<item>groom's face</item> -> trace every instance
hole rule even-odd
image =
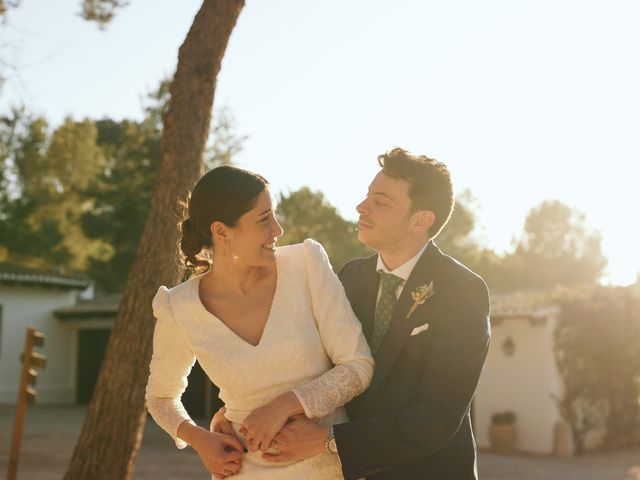
[[[392,178],[380,171],[370,185],[366,197],[356,208],[359,214],[358,233],[358,239],[364,244],[377,250],[382,250],[401,247],[406,241],[407,237],[410,233],[411,201],[409,195],[409,184],[406,180]]]

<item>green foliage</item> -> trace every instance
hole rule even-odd
[[[476,218],[475,214],[469,205],[472,201],[470,191],[466,191],[456,199],[453,212],[448,222],[440,233],[436,238],[437,244],[447,252],[457,258],[468,256],[471,250],[476,250],[479,248],[472,234],[476,226]]]
[[[17,143],[14,147],[13,154],[13,162],[17,183],[22,196],[27,197],[41,197],[48,196],[47,182],[51,182],[52,179],[43,174],[46,170],[46,151],[48,147],[49,136],[48,125],[47,121],[43,118],[28,119],[24,127],[24,132],[17,139]]]
[[[35,225],[25,220],[30,218],[37,209],[36,205],[27,199],[19,199],[12,202],[9,209],[6,204],[2,206],[3,212],[3,218],[0,222],[0,261],[9,258],[14,261],[18,260],[25,265],[38,266],[61,265],[69,263],[71,259],[71,254],[63,244],[64,236],[58,223],[55,219],[47,218]]]
[[[9,8],[14,8],[18,6],[20,2],[20,0],[0,0],[0,17],[4,16]]]
[[[59,266],[85,271],[98,282],[100,288],[109,292],[121,289],[133,260],[148,211],[161,151],[162,118],[170,96],[170,82],[166,80],[148,96],[144,121],[82,120],[67,119],[51,133],[46,119],[30,115],[24,109],[15,108],[0,120],[0,259],[10,257],[23,263],[41,266]],[[606,263],[600,247],[600,235],[587,230],[584,215],[558,202],[544,202],[529,212],[524,231],[513,253],[501,256],[481,245],[476,234],[476,219],[473,196],[465,191],[458,199],[451,220],[435,241],[443,250],[483,276],[491,288],[547,288],[558,285],[593,284],[599,279]],[[339,270],[349,259],[373,253],[358,242],[355,223],[344,220],[320,193],[303,188],[287,195],[280,195],[278,214],[285,231],[281,244],[296,243],[310,237],[320,241],[325,247],[335,268]],[[247,137],[236,133],[235,121],[225,106],[216,111],[205,157],[206,169],[233,162]]]
[[[305,186],[298,190],[287,195],[280,194],[277,209],[277,217],[283,228],[284,234],[278,244],[285,245],[299,243],[308,238],[312,238],[321,243],[327,252],[334,269],[338,270],[350,259],[369,255],[373,253],[361,244],[357,239],[356,224],[343,219],[332,205],[328,203],[321,192],[314,192]]]
[[[66,250],[70,255],[67,267],[78,270],[86,270],[89,258],[104,255],[108,247],[99,240],[92,241],[84,233],[79,222],[84,212],[91,207],[91,201],[85,198],[86,190],[100,174],[104,167],[103,153],[97,143],[97,129],[94,123],[88,119],[78,122],[68,118],[51,135],[46,144],[46,151],[35,152],[36,148],[31,149],[33,156],[16,161],[22,184],[22,195],[34,203],[35,208],[28,220],[32,225],[39,226],[53,219],[64,234],[58,248]]]
[[[544,201],[528,213],[523,234],[516,244],[515,251],[504,259],[503,267],[508,285],[512,288],[532,287],[541,288],[559,285],[566,286],[596,283],[601,277],[607,262],[601,250],[601,237],[599,233],[591,231],[587,227],[585,215],[577,210],[572,209],[558,201]]]
[[[97,136],[98,132],[95,123],[88,119],[78,122],[68,118],[53,133],[50,139],[46,154],[43,158],[43,164],[38,166],[38,171],[29,171],[29,179],[39,177],[45,192],[52,196],[65,197],[82,193],[103,168],[103,155],[97,144]]]
[[[560,404],[563,415],[572,427],[578,448],[582,450],[587,432],[594,430],[602,430],[606,432],[604,448],[613,448],[640,444],[640,297],[630,288],[592,287],[566,296],[561,302],[563,308],[555,334],[556,356],[559,369],[565,385],[565,394]]]
[[[156,174],[161,156],[162,117],[169,99],[169,81],[164,81],[148,98],[143,121],[84,120],[80,122],[68,118],[51,133],[45,119],[31,116],[24,109],[16,108],[0,120],[0,259],[10,258],[25,264],[47,267],[52,266],[84,271],[97,282],[98,287],[108,293],[121,290],[135,255],[149,209]],[[246,137],[235,134],[234,120],[227,108],[221,108],[214,118],[210,144],[205,153],[205,163],[208,168],[229,163],[240,150]]]
[[[0,117],[0,183],[3,195],[9,195],[12,188],[12,183],[15,183],[15,159],[16,151],[19,147],[22,137],[25,134],[20,130],[24,130],[28,124],[24,108],[13,107],[8,114]]]
[[[63,227],[60,217],[44,214],[41,208],[55,200],[47,188],[47,181],[42,174],[42,169],[46,167],[47,162],[45,153],[48,143],[48,126],[44,119],[30,116],[23,108],[13,108],[9,115],[0,118],[0,165],[2,173],[0,187],[0,259],[20,260],[24,263],[37,266],[46,264],[42,258],[47,257],[52,263],[63,264],[70,262],[72,254],[64,243]]]
[[[149,95],[149,104],[144,108],[147,116],[142,123],[128,121],[116,122],[106,119],[96,123],[99,133],[99,143],[107,159],[105,170],[87,194],[87,199],[91,201],[91,207],[82,218],[83,231],[91,238],[105,242],[110,247],[110,255],[91,258],[89,273],[101,289],[108,292],[121,290],[133,261],[150,206],[151,198],[161,154],[160,148],[163,116],[169,99],[169,81],[163,81],[157,90]],[[229,109],[221,108],[214,118],[211,137],[211,145],[205,153],[205,164],[206,168],[232,163],[234,156],[240,152],[245,138],[234,133],[235,123]]]
[[[24,108],[15,108],[0,120],[0,215],[3,221],[0,227],[0,257],[30,265],[50,266],[87,271],[97,278],[99,285],[109,290],[121,287],[131,262],[146,215],[159,155],[162,110],[168,97],[168,85],[166,81],[155,93],[146,110],[147,118],[144,122],[78,121],[68,118],[51,133],[45,119],[29,115]]]
[[[599,234],[588,230],[585,215],[557,201],[545,201],[528,212],[523,233],[518,240],[512,253],[500,255],[482,246],[475,234],[476,217],[473,209],[474,199],[468,191],[458,197],[451,220],[436,239],[436,243],[446,252],[480,274],[492,289],[496,288],[509,290],[524,289],[546,289],[558,286],[593,285],[601,278],[607,262],[601,250],[601,238]]]
[[[241,152],[244,142],[248,139],[248,135],[241,135],[237,134],[236,121],[228,107],[222,106],[216,113],[213,119],[210,137],[212,140],[211,144],[207,146],[204,159],[205,169],[209,170],[221,165],[228,165],[232,163],[234,158]]]
[[[160,158],[160,133],[146,122],[139,123],[126,120],[121,122],[105,119],[95,123],[99,133],[98,142],[106,157],[106,168],[84,195],[91,206],[84,213],[81,219],[82,229],[88,237],[104,242],[108,247],[108,255],[96,255],[90,259],[89,274],[94,278],[101,289],[109,292],[121,290],[133,260],[149,209],[156,173]]]
[[[496,413],[491,416],[491,423],[498,425],[510,424],[514,424],[516,420],[516,414],[512,411],[506,411],[502,412]]]
[[[503,258],[493,251],[483,246],[477,234],[477,222],[475,210],[476,206],[476,200],[470,191],[466,190],[457,196],[452,215],[449,221],[440,234],[436,237],[435,242],[442,250],[482,276],[488,284],[492,287],[506,283],[505,279],[506,273],[503,268]]]
[[[85,20],[97,22],[101,28],[104,28],[112,19],[118,9],[127,6],[130,2],[127,0],[82,0],[82,16]]]
[[[130,3],[129,0],[83,0],[80,2],[82,10],[81,15],[85,20],[97,22],[102,28],[112,20],[117,10],[126,6]],[[9,8],[17,8],[22,0],[0,0],[0,17],[5,15]]]
[[[145,120],[144,122],[150,130],[157,132],[162,132],[163,126],[163,118],[168,108],[170,97],[171,80],[165,78],[160,83],[156,89],[147,94],[146,102],[143,108],[145,115]]]

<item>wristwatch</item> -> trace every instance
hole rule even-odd
[[[338,453],[337,446],[334,433],[334,428],[332,425],[330,428],[329,435],[325,441],[325,448],[327,453],[336,454]]]

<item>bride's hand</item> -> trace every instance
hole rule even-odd
[[[220,433],[203,431],[203,437],[197,445],[192,445],[200,457],[201,460],[209,472],[218,478],[225,478],[238,473],[241,467],[243,447],[236,438]]]
[[[254,410],[247,416],[242,424],[241,431],[249,443],[251,452],[260,450],[264,452],[268,450],[274,438],[282,428],[290,417],[304,412],[303,408],[296,395],[292,392],[288,392],[277,397],[267,404]]]
[[[222,479],[240,472],[244,447],[237,438],[222,433],[214,432],[210,432],[187,422],[183,422],[178,429],[178,436],[189,443],[198,454],[201,460],[208,472],[218,478]]]
[[[226,408],[222,406],[215,414],[212,419],[210,423],[210,432],[216,432],[226,434],[232,436],[236,438],[240,441],[240,439],[233,428],[230,422],[225,418]]]

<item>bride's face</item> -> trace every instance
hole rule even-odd
[[[275,217],[272,199],[269,191],[266,187],[259,195],[253,208],[242,216],[238,221],[235,227],[230,228],[228,254],[232,256],[233,261],[248,266],[266,266],[275,263],[275,245],[277,240],[284,232]]]

